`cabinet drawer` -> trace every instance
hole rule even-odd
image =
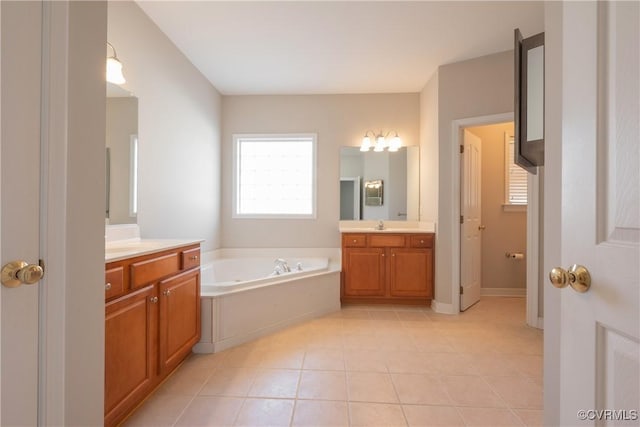
[[[196,248],[190,249],[181,252],[181,261],[183,270],[190,269],[196,267],[200,265],[200,247]]]
[[[124,281],[124,266],[115,266],[115,267],[107,269],[105,273],[105,299],[109,299],[120,295],[125,292]]]
[[[346,247],[366,247],[366,235],[362,234],[344,234],[343,237],[343,245]]]
[[[415,235],[411,236],[411,244],[410,242],[411,247],[420,248],[432,248],[433,246],[433,235],[429,234],[424,234],[426,235]]]
[[[397,234],[396,235],[386,234],[371,234],[369,237],[369,247],[404,247],[406,244],[405,235],[401,235]]]
[[[138,262],[132,263],[130,267],[131,279],[131,287],[134,289],[147,284],[176,272],[180,271],[180,263],[179,254],[176,252]]]

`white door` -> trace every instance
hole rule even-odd
[[[463,217],[463,221],[461,225],[461,252],[460,275],[461,279],[460,300],[460,310],[463,311],[480,300],[481,276],[481,140],[465,128],[463,137],[464,151],[462,155],[463,161],[462,170],[461,213]]]
[[[557,260],[559,268],[581,263],[591,272],[591,288],[585,293],[579,293],[570,288],[550,289],[560,300],[560,321],[552,333],[559,334],[557,357],[547,357],[545,368],[559,373],[559,425],[637,425],[640,406],[640,279],[640,181],[639,78],[640,2],[566,2],[562,7],[562,150],[561,258]],[[545,143],[559,143],[555,138]]]
[[[41,36],[42,4],[38,2],[0,2],[0,41],[1,45],[0,74],[1,103],[0,110],[0,168],[1,172],[0,191],[1,224],[0,229],[0,266],[17,259],[37,264],[39,259],[40,197],[40,127],[41,71]],[[38,284],[13,287],[0,286],[1,313],[0,317],[1,339],[0,368],[1,388],[0,425],[37,425],[38,412]]]

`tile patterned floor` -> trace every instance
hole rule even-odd
[[[339,312],[295,326],[253,342],[214,355],[193,355],[126,421],[125,426],[458,426],[542,426],[542,331],[525,326],[525,298],[484,298],[459,317],[437,314],[429,309],[391,306],[346,306]]]

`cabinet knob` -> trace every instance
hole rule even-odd
[[[357,240],[355,239],[353,239],[353,243],[357,243]]]
[[[192,256],[188,259],[195,261],[198,260],[198,256],[196,255]]]
[[[424,240],[420,240],[420,243],[423,244],[424,244]]]
[[[393,252],[392,257],[395,257],[395,253],[394,254]]]
[[[170,296],[171,292],[171,291],[172,290],[168,289],[164,291],[163,290],[163,295],[168,296]]]
[[[152,296],[154,297],[150,297],[150,302],[155,304],[156,303],[158,302],[158,297],[156,296]]]
[[[112,284],[109,282],[105,284],[105,290],[108,291],[112,288]]]
[[[385,254],[383,253],[380,255],[383,257],[385,257]]]

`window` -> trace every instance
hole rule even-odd
[[[526,207],[527,203],[527,172],[523,169],[514,163],[514,137],[505,133],[505,209],[510,206],[519,206]]]
[[[233,218],[316,218],[316,144],[317,136],[313,134],[284,134],[282,135],[234,135],[234,205]]]

